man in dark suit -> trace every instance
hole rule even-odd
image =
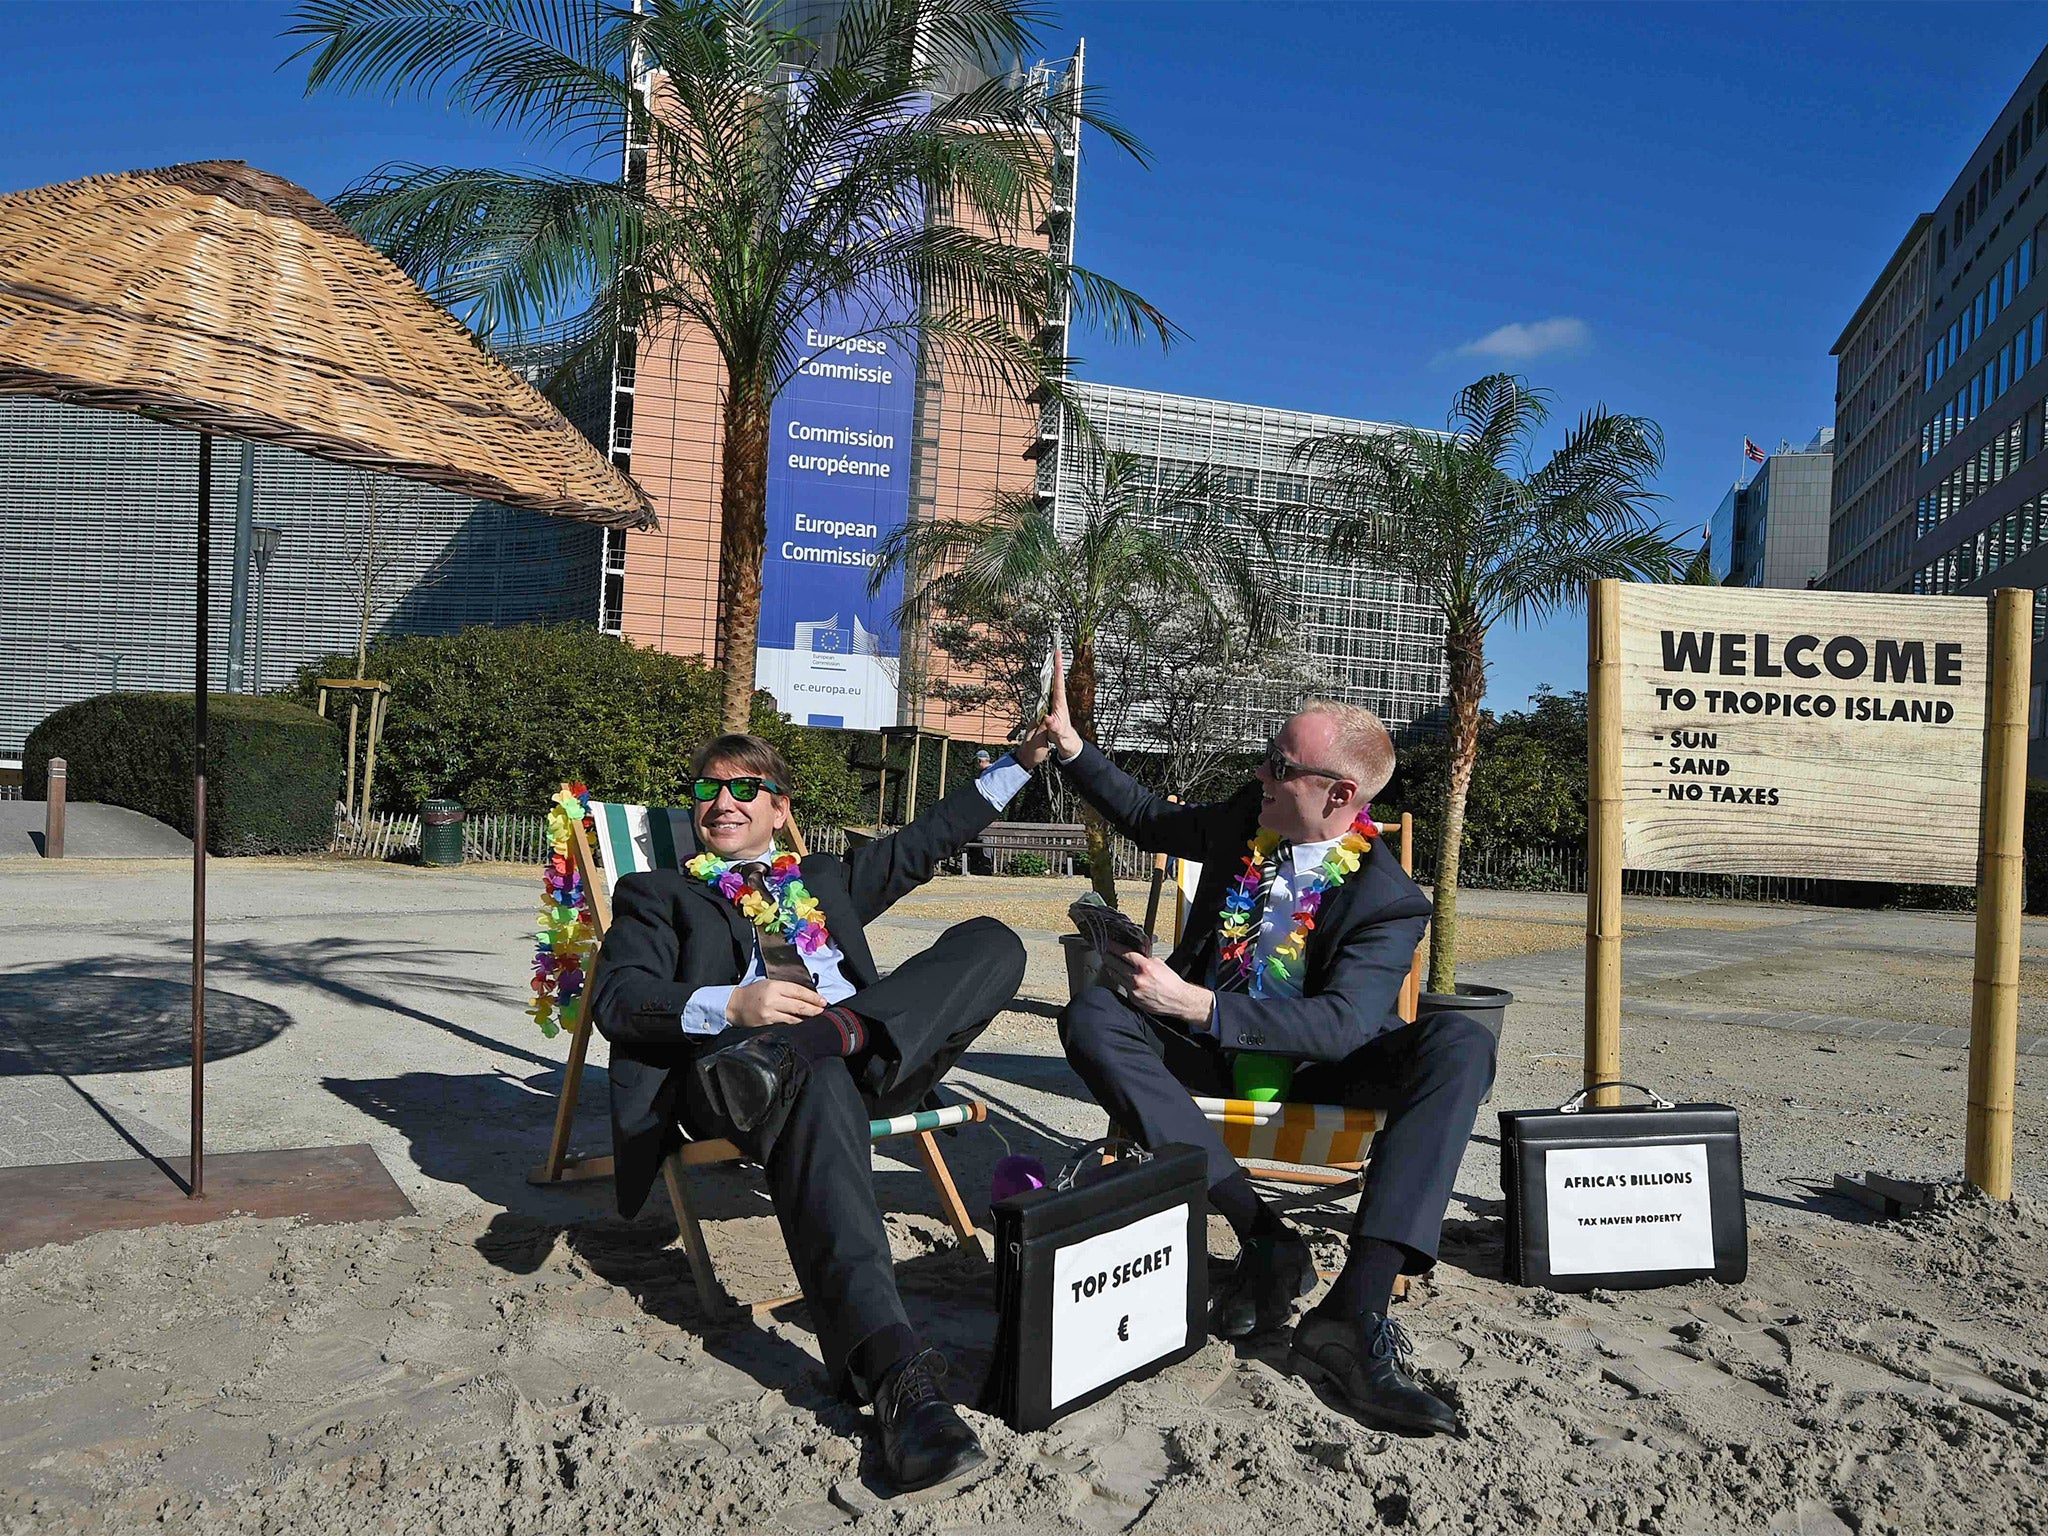
[[[1208,1149],[1212,1204],[1236,1229],[1242,1256],[1213,1306],[1211,1331],[1234,1338],[1281,1326],[1318,1281],[1307,1244],[1258,1194],[1192,1096],[1232,1097],[1236,1060],[1246,1052],[1296,1063],[1286,1099],[1385,1110],[1388,1119],[1374,1142],[1343,1274],[1294,1333],[1289,1366],[1334,1388],[1362,1420],[1416,1433],[1456,1429],[1455,1412],[1406,1373],[1407,1340],[1387,1313],[1396,1276],[1432,1265],[1457,1169],[1495,1065],[1491,1033],[1461,1012],[1405,1023],[1397,998],[1432,908],[1382,841],[1356,827],[1394,771],[1392,740],[1369,710],[1314,700],[1273,738],[1253,783],[1214,805],[1178,805],[1142,787],[1072,729],[1060,683],[1045,722],[1069,779],[1098,811],[1142,848],[1202,863],[1201,876],[1180,946],[1164,961],[1136,953],[1109,958],[1109,986],[1084,991],[1061,1016],[1067,1058],[1115,1122],[1147,1145],[1181,1141]]]
[[[869,1120],[912,1110],[1016,992],[1024,971],[1024,946],[1010,929],[985,916],[958,925],[882,978],[862,930],[991,822],[1050,747],[1042,733],[898,832],[839,856],[777,857],[772,837],[789,819],[790,768],[770,744],[752,736],[725,735],[707,745],[694,768],[694,823],[702,854],[683,869],[630,874],[619,882],[592,999],[596,1025],[611,1044],[610,1084],[619,1209],[628,1216],[640,1207],[666,1154],[684,1138],[730,1138],[760,1164],[833,1381],[851,1398],[874,1405],[884,1473],[899,1489],[923,1488],[963,1473],[985,1458],[939,1384],[945,1361],[921,1343],[897,1294],[887,1234],[872,1191]]]

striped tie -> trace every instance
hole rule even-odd
[[[1262,867],[1259,883],[1252,907],[1250,941],[1252,953],[1255,958],[1259,947],[1265,914],[1279,871],[1291,855],[1291,843],[1281,842]],[[1250,968],[1240,971],[1233,966],[1227,973],[1220,970],[1216,990],[1220,992],[1244,992],[1249,990]]]

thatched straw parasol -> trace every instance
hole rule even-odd
[[[625,527],[653,525],[650,501],[531,387],[488,354],[469,332],[323,204],[298,186],[231,160],[96,177],[0,197],[0,390],[141,414],[199,431],[193,966],[192,1147],[188,1194],[203,1196],[203,1114],[208,560],[212,434],[251,438],[538,512]]]

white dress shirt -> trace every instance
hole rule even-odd
[[[725,1008],[736,987],[762,979],[766,974],[757,932],[749,964],[739,984],[700,987],[691,994],[682,1011],[681,1026],[686,1035],[716,1035],[729,1027]],[[827,942],[814,952],[802,957],[815,979],[815,989],[829,1004],[842,1002],[857,990],[842,972],[843,953],[828,937]],[[974,781],[977,791],[999,812],[1029,782],[1030,772],[1007,754]]]

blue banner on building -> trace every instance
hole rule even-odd
[[[900,638],[894,615],[903,587],[899,572],[873,597],[867,589],[879,544],[909,517],[917,364],[916,348],[901,337],[873,334],[880,325],[906,326],[917,317],[916,295],[877,289],[837,306],[814,306],[791,341],[803,364],[774,404],[771,420],[762,605],[756,664],[757,685],[772,692],[784,713],[805,724],[870,729],[897,723]]]

